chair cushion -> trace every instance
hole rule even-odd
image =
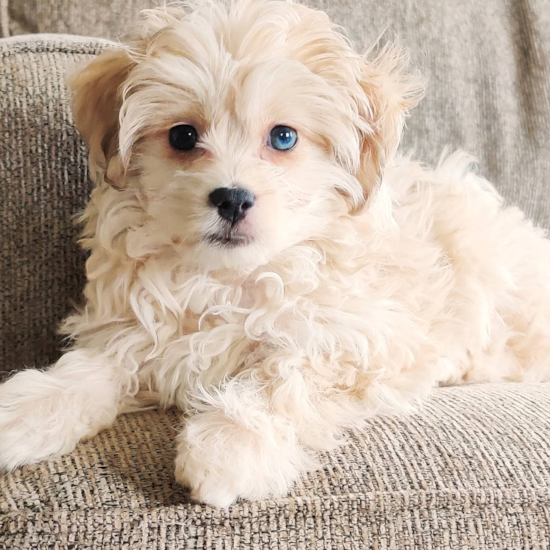
[[[334,452],[322,454],[323,468],[303,478],[288,497],[251,503],[240,501],[225,511],[189,502],[186,491],[173,481],[174,439],[180,415],[174,411],[154,411],[120,417],[114,427],[79,445],[71,455],[17,470],[0,478],[0,548],[23,550],[51,548],[106,549],[130,548],[165,549],[197,548],[222,549],[360,549],[395,550],[460,549],[545,549],[550,547],[550,384],[500,384],[438,389],[418,414],[409,418],[378,417],[369,422],[365,431],[351,434],[347,444]]]

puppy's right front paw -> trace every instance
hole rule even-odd
[[[0,385],[0,470],[11,470],[19,466],[36,463],[53,455],[60,455],[72,450],[78,440],[68,433],[69,426],[77,422],[67,411],[58,411],[56,407],[59,397],[48,384],[43,372],[28,370],[17,374],[6,382]]]
[[[47,433],[38,431],[38,419],[43,413],[38,402],[33,409],[31,400],[19,391],[21,388],[16,379],[19,375],[0,386],[0,470],[9,471],[19,466],[37,462],[45,456],[45,451],[49,454],[48,448]]]
[[[25,464],[30,464],[37,461],[37,455],[41,454],[37,446],[40,442],[40,437],[33,437],[33,431],[29,425],[29,418],[25,418],[25,412],[29,412],[26,407],[21,406],[13,396],[9,396],[0,385],[0,470],[4,470],[8,471]]]
[[[29,440],[22,426],[16,421],[12,421],[10,414],[3,411],[0,405],[0,471],[9,471],[19,466],[35,462],[34,458],[35,454],[32,444],[29,444]]]

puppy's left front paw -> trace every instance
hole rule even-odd
[[[214,507],[226,508],[239,498],[250,500],[257,500],[284,495],[288,492],[300,474],[313,467],[314,463],[310,456],[297,442],[292,427],[283,421],[271,423],[269,433],[260,433],[243,428],[221,414],[215,418],[211,415],[201,415],[190,420],[179,438],[175,475],[178,482],[191,489],[191,498]]]

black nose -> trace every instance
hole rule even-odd
[[[233,225],[244,218],[248,209],[254,205],[255,197],[251,192],[241,188],[217,188],[209,196],[209,203],[217,208],[220,216],[231,223]]]

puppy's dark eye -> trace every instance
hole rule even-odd
[[[295,145],[297,141],[297,131],[287,126],[278,125],[271,130],[269,138],[269,145],[274,149],[284,151],[292,149]]]
[[[196,129],[190,125],[178,125],[171,128],[169,132],[169,141],[171,146],[175,149],[181,151],[190,151],[195,147],[198,140],[198,134]]]

